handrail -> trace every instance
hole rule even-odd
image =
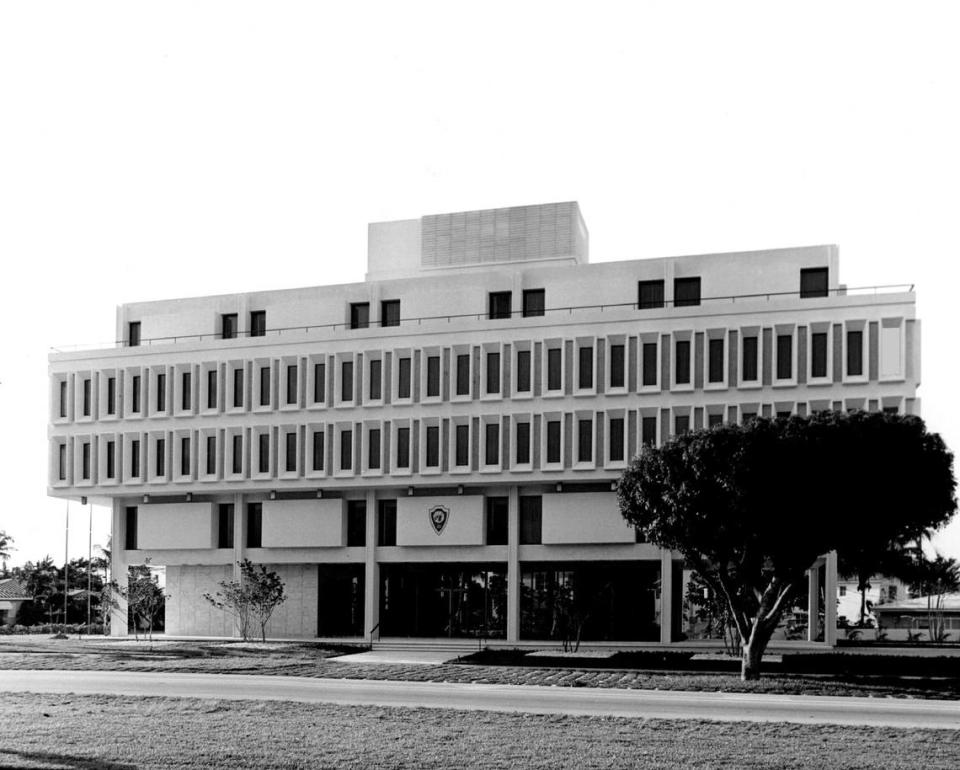
[[[378,622],[372,629],[370,629],[369,633],[371,644],[373,641],[373,633],[379,629],[380,627],[380,622]],[[379,639],[379,633],[378,635],[378,641]]]
[[[778,292],[766,292],[708,297],[701,297],[698,303],[681,300],[666,301],[641,307],[639,302],[593,304],[547,308],[535,315],[527,314],[520,310],[502,312],[493,317],[488,312],[451,314],[402,318],[395,323],[366,324],[361,326],[353,326],[350,322],[302,325],[267,329],[259,335],[247,330],[226,338],[220,333],[172,335],[141,339],[139,345],[130,346],[126,340],[63,346],[51,346],[50,350],[54,352],[67,352],[114,347],[148,347],[154,344],[175,344],[179,342],[251,338],[321,330],[359,331],[374,328],[400,328],[413,325],[421,326],[424,322],[443,321],[449,323],[455,320],[468,319],[483,321],[511,320],[515,317],[542,318],[552,314],[571,314],[592,310],[602,312],[619,309],[632,309],[640,311],[701,306],[705,303],[726,301],[734,304],[738,301],[786,297],[821,298],[825,296],[860,296],[867,294],[892,293],[896,290],[912,294],[915,284],[890,284],[862,287],[844,287],[828,290],[826,294],[808,295],[804,297],[802,291]]]

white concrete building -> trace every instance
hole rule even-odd
[[[271,634],[284,637],[393,638],[483,637],[512,644],[557,639],[568,633],[564,601],[589,604],[585,642],[669,643],[683,638],[681,564],[671,554],[639,541],[620,515],[611,485],[643,443],[660,443],[675,432],[763,415],[805,414],[826,408],[918,411],[919,331],[912,289],[852,291],[838,284],[838,249],[828,246],[588,264],[588,233],[575,202],[431,216],[369,225],[368,274],[363,283],[122,305],[118,310],[115,348],[50,355],[50,495],[112,502],[115,575],[146,558],[166,568],[168,634],[230,635],[230,621],[201,599],[245,557],[278,568],[291,596],[271,621]],[[835,596],[835,559],[827,555],[812,582]],[[827,629],[833,629],[835,602],[825,608]]]

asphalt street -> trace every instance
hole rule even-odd
[[[501,685],[311,678],[276,676],[84,671],[32,671],[10,670],[0,672],[0,692],[99,694],[214,699],[269,700],[350,705],[371,705],[642,718],[697,719],[928,728],[960,729],[960,701],[824,696],[805,696]]]

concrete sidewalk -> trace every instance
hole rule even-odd
[[[269,700],[350,705],[368,705],[643,718],[688,719],[880,726],[915,728],[960,729],[960,701],[721,693],[471,684],[329,679],[233,674],[229,675],[84,671],[4,671],[0,677],[0,692],[69,693],[214,699]]]

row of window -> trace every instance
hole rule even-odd
[[[900,411],[901,398],[849,399],[844,402],[775,403],[639,409],[514,415],[336,423],[191,431],[109,434],[97,438],[99,473],[94,474],[94,437],[74,438],[74,480],[83,483],[134,483],[175,481],[368,476],[546,470],[622,469],[639,446],[656,445],[672,435],[725,422],[746,421],[758,416],[781,416],[833,408]],[[70,440],[54,438],[56,482],[70,482]]]
[[[903,378],[903,320],[883,319],[879,349],[870,354],[867,322],[813,323],[799,330],[795,325],[644,334],[632,338],[621,335],[478,345],[354,353],[192,365],[160,366],[99,373],[100,420],[112,417],[162,416],[252,409],[256,411],[340,406],[426,403],[444,401],[637,392],[656,392],[665,387],[675,390],[738,388],[842,382],[865,382],[879,373],[869,370],[870,355],[878,360],[882,379]],[[77,419],[94,419],[94,373],[75,375]],[[55,420],[69,419],[71,396],[67,375],[56,375]],[[123,411],[119,408],[121,386],[126,398]]]
[[[534,495],[520,495],[519,500],[519,544],[542,544],[542,497]],[[485,545],[508,545],[508,497],[491,496],[485,498]],[[394,498],[377,500],[376,545],[384,547],[396,546],[397,542],[397,502]],[[366,502],[362,500],[348,500],[346,512],[346,547],[364,547],[367,543],[367,529]],[[216,545],[217,549],[231,549],[235,547],[235,506],[231,502],[218,505]],[[262,502],[250,502],[245,505],[245,548],[262,548],[263,520]],[[125,510],[125,550],[136,550],[138,546],[138,506],[128,506]]]
[[[828,296],[828,267],[800,269],[800,298]],[[696,306],[701,303],[701,278],[697,276],[674,278],[673,306],[677,307]],[[638,281],[637,308],[642,309],[665,308],[665,280]],[[513,309],[513,293],[509,291],[488,292],[488,318],[494,320],[512,318],[515,313]],[[520,314],[524,317],[544,316],[546,310],[546,291],[542,288],[523,290]],[[349,304],[349,325],[352,330],[370,328],[370,302],[354,302]],[[380,301],[379,325],[383,327],[399,326],[401,321],[400,299]],[[267,329],[266,310],[257,310],[249,312],[248,336],[254,337],[265,336]],[[237,313],[220,314],[219,336],[223,339],[235,339],[239,333]],[[141,342],[141,321],[128,322],[127,341],[128,346],[138,346]]]

